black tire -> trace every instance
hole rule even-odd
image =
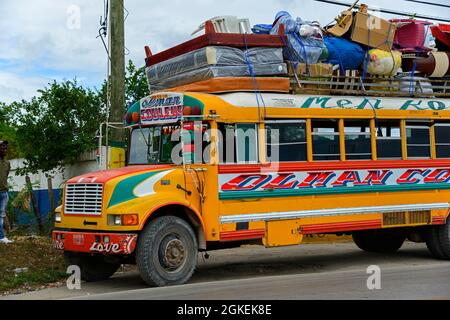
[[[406,239],[406,235],[399,230],[376,229],[378,230],[369,230],[357,231],[353,232],[352,236],[355,243],[359,248],[363,250],[368,252],[387,253],[394,253],[398,251],[401,247]]]
[[[91,255],[82,253],[70,252],[64,252],[64,258],[67,266],[72,265],[76,265],[80,267],[81,275],[81,279],[88,282],[93,282],[108,279],[117,271],[121,264],[119,263],[110,263],[105,261],[104,256],[100,255]]]
[[[147,225],[139,236],[136,254],[136,262],[142,278],[146,283],[152,286],[163,286],[183,284],[187,282],[191,277],[197,265],[197,257],[198,249],[196,236],[190,225],[182,219],[174,216],[164,216],[155,219]]]
[[[432,226],[427,233],[426,242],[427,247],[434,258],[441,259],[450,260],[450,216],[444,225]]]

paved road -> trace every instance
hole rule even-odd
[[[118,299],[131,300],[186,300],[197,299],[201,300],[216,299],[220,300],[285,299],[417,299],[450,299],[450,267],[447,263],[430,266],[387,267],[382,269],[381,284],[381,290],[368,290],[366,270],[357,269],[353,270],[322,273],[294,275],[259,277],[247,279],[209,282],[162,288],[153,288],[124,291],[90,296],[88,299],[114,300]]]
[[[433,260],[423,244],[406,243],[399,253],[391,255],[370,254],[359,250],[353,243],[336,243],[334,244],[317,244],[269,249],[255,246],[211,252],[211,258],[205,261],[200,256],[198,269],[188,285],[161,288],[147,288],[136,271],[118,274],[109,280],[95,283],[82,283],[82,290],[69,290],[65,287],[50,289],[19,295],[4,297],[4,299],[87,299],[167,299],[178,300],[201,299],[367,299],[450,299],[450,261]],[[379,265],[381,272],[381,290],[367,290],[367,267],[371,265]]]

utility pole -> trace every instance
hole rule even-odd
[[[125,112],[125,62],[124,19],[124,0],[110,0],[110,15],[109,20],[110,26],[109,31],[109,49],[111,60],[110,59],[111,81],[110,91],[111,93],[110,107],[111,105],[110,112],[109,122],[114,123],[122,123]],[[123,131],[111,128],[111,146],[120,148],[124,147],[123,142]]]
[[[115,124],[106,128],[108,137],[108,131],[110,131],[110,142],[108,143],[109,157],[107,153],[107,159],[106,168],[115,168],[125,166],[125,152],[124,135],[123,130],[117,128],[117,123],[122,123],[125,112],[125,50],[124,27],[124,0],[110,0],[109,19],[109,40],[110,70],[111,74],[110,81],[110,102],[109,123]]]

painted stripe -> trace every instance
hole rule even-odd
[[[292,162],[265,164],[241,164],[219,165],[219,173],[224,174],[241,173],[281,172],[317,170],[323,171],[330,170],[342,170],[373,169],[419,168],[430,167],[438,168],[450,166],[450,162],[448,159],[442,160],[428,160],[388,160],[366,161],[362,160],[358,161],[329,161],[301,162]]]
[[[161,172],[165,172],[165,170],[161,171],[154,171],[132,176],[118,182],[114,189],[113,193],[109,201],[107,208],[109,208],[115,205],[128,201],[129,201],[134,199],[138,197],[133,193],[133,189],[144,181],[153,176]]]
[[[325,233],[329,232],[350,231],[381,228],[382,226],[381,219],[376,220],[356,221],[348,222],[330,223],[322,224],[306,225],[301,227],[300,232],[302,234],[306,234]]]
[[[230,200],[252,198],[269,198],[278,197],[301,196],[314,195],[337,194],[367,193],[374,192],[410,192],[422,190],[429,190],[450,189],[450,184],[442,183],[431,183],[420,185],[414,184],[391,186],[362,186],[346,187],[324,188],[295,189],[283,190],[271,190],[269,189],[265,191],[235,191],[219,192],[219,200]]]
[[[445,224],[446,222],[446,216],[433,216],[432,219],[432,224]]]
[[[265,229],[257,229],[253,230],[245,230],[231,231],[221,232],[220,235],[220,241],[233,241],[237,240],[256,239],[263,238],[265,235]]]
[[[450,207],[449,203],[430,203],[426,204],[407,204],[401,205],[379,206],[356,207],[346,208],[337,208],[313,210],[291,211],[281,212],[259,213],[255,213],[235,215],[221,215],[220,220],[221,224],[228,223],[246,222],[255,221],[264,221],[288,219],[307,218],[313,217],[334,216],[357,214],[384,213],[402,211],[413,211],[432,210],[449,209]]]
[[[133,193],[136,197],[142,197],[154,194],[155,193],[154,188],[155,183],[162,179],[165,176],[173,171],[173,169],[171,170],[163,171],[156,174],[152,176],[146,180],[142,182],[134,188]]]

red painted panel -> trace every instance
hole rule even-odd
[[[53,243],[53,247],[60,250],[79,252],[110,254],[130,254],[134,251],[137,241],[137,234],[102,233],[75,232],[57,231],[53,231],[52,235]],[[104,240],[105,235],[109,237],[109,241],[107,244]]]
[[[432,219],[432,224],[437,225],[445,224],[446,222],[446,216],[433,216]]]
[[[351,231],[360,230],[381,228],[382,225],[381,220],[377,219],[378,220],[356,221],[350,222],[328,223],[308,225],[301,226],[301,233],[305,234],[326,233],[335,232]]]
[[[379,169],[388,168],[393,169],[400,168],[441,167],[450,167],[450,159],[443,160],[389,160],[367,161],[344,161],[322,162],[298,162],[271,164],[248,164],[244,165],[236,164],[219,165],[219,173],[225,174],[230,173],[240,173],[273,172],[273,171],[280,172],[319,170],[346,170],[350,169],[354,170],[359,169]]]
[[[123,175],[149,171],[156,170],[166,169],[170,169],[170,166],[164,165],[144,165],[140,166],[132,166],[115,169],[99,171],[97,172],[93,172],[78,176],[69,180],[67,183],[104,183],[112,179]]]
[[[246,34],[208,33],[188,41],[146,58],[146,66],[150,66],[183,54],[189,52],[212,45],[227,46],[243,48],[248,47],[257,47],[261,46],[266,47],[283,47],[287,40],[286,36],[257,34]]]
[[[239,240],[256,239],[263,238],[265,235],[265,230],[263,229],[256,229],[254,230],[245,230],[231,231],[221,232],[220,235],[220,241],[235,241]]]

